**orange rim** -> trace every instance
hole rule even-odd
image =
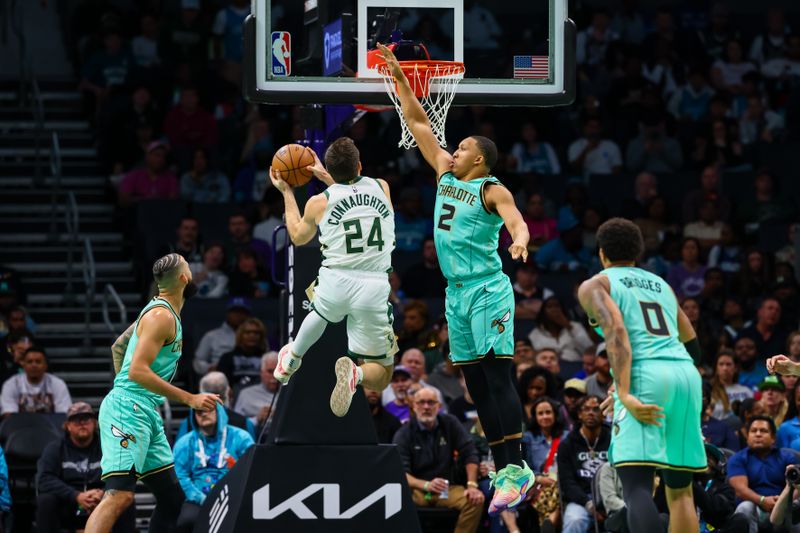
[[[463,74],[465,70],[463,62],[431,60],[413,60],[409,61],[398,61],[399,65],[409,80],[412,89],[415,95],[419,98],[428,95],[430,79],[434,77],[438,72],[440,76],[449,76],[459,74]],[[387,64],[384,62],[377,64],[377,69],[381,75],[387,77],[391,76]]]

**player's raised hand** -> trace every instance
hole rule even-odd
[[[528,253],[527,246],[523,244],[514,242],[508,249],[509,253],[510,253],[513,260],[517,260],[521,258],[523,262],[527,262]]]
[[[650,425],[661,426],[660,420],[664,418],[663,410],[660,406],[653,404],[644,404],[639,399],[629,393],[627,396],[618,396],[624,407],[641,423]]]
[[[287,182],[282,179],[280,175],[280,171],[270,166],[269,172],[269,176],[272,183],[275,188],[282,193],[288,192],[292,189]]]
[[[318,157],[315,151],[311,150],[315,161],[313,165],[308,165],[305,169],[312,172],[316,178],[322,181],[327,185],[332,185],[335,183],[333,179],[327,171],[322,163]]]
[[[393,52],[387,47],[381,43],[377,43],[377,47],[380,51],[383,59],[387,64],[392,74],[396,80],[405,79],[405,75],[401,68],[397,59]]]
[[[190,408],[200,411],[209,411],[216,408],[216,403],[223,404],[220,396],[216,394],[201,393],[192,395],[187,403]]]
[[[800,365],[794,362],[788,357],[782,354],[771,357],[767,360],[766,365],[767,369],[770,374],[797,375],[800,375]]]

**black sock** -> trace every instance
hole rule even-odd
[[[512,438],[506,437],[505,446],[508,464],[513,464],[521,467],[522,463],[521,436]]]
[[[500,441],[495,444],[490,444],[490,446],[496,470],[498,471],[507,465],[509,462],[506,444],[505,441]]]

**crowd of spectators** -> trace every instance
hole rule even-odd
[[[765,525],[783,490],[786,465],[800,462],[800,396],[796,378],[767,376],[764,358],[780,352],[800,362],[800,313],[795,242],[797,230],[795,171],[779,153],[797,148],[800,93],[800,37],[794,14],[773,6],[744,28],[726,2],[685,2],[650,10],[630,0],[616,13],[579,7],[571,15],[578,25],[578,98],[573,106],[546,110],[469,107],[451,109],[447,139],[454,141],[476,132],[494,137],[501,155],[495,172],[514,194],[531,235],[529,263],[506,266],[515,293],[515,371],[526,424],[525,456],[541,482],[538,496],[517,515],[507,513],[490,523],[481,518],[492,463],[474,407],[457,368],[448,363],[448,323],[437,314],[445,287],[431,235],[435,183],[417,153],[394,149],[395,116],[370,114],[347,131],[360,149],[365,174],[387,179],[395,202],[397,271],[390,275],[400,351],[389,389],[365,391],[379,439],[399,444],[416,504],[457,509],[459,531],[473,531],[482,524],[495,529],[586,532],[597,519],[610,531],[624,531],[621,489],[607,458],[609,431],[598,408],[612,381],[607,353],[574,299],[577,283],[597,270],[595,230],[610,215],[628,216],[643,230],[646,252],[640,264],[668,280],[698,334],[705,358],[700,368],[706,384],[702,419],[711,470],[695,480],[696,503],[704,524],[725,532],[753,531]],[[268,427],[276,404],[274,333],[252,313],[251,300],[276,297],[271,261],[287,244],[282,237],[273,250],[272,231],[280,224],[284,205],[266,175],[275,148],[304,136],[301,109],[250,105],[241,98],[241,23],[251,7],[249,0],[182,0],[178,2],[77,2],[65,24],[99,151],[128,241],[159,238],[155,248],[134,258],[144,268],[155,254],[176,251],[189,261],[201,298],[230,298],[221,325],[200,335],[188,363],[202,391],[220,393],[226,405],[212,414],[191,413],[179,430],[175,458],[187,498],[181,524],[191,524],[209,488]],[[69,528],[92,510],[103,490],[97,482],[95,413],[71,399],[64,381],[47,371],[46,347],[40,347],[17,272],[0,266],[1,415],[58,412],[67,417],[63,439],[40,460],[40,523]],[[140,203],[151,200],[178,200],[190,208],[214,205],[231,206],[219,240],[205,239],[199,220],[190,214],[159,235],[139,235],[132,220]],[[0,512],[8,513],[7,480],[0,457]],[[427,443],[444,431],[452,450],[432,450]],[[70,471],[64,456],[85,458],[86,469]],[[500,254],[510,241],[503,229]],[[674,195],[675,181],[688,187]],[[499,30],[493,44],[504,46]]]

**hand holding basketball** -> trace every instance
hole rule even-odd
[[[314,164],[307,167],[306,166],[306,170],[312,172],[315,177],[329,186],[335,183],[333,179],[327,171],[315,152],[312,149],[311,152],[314,157]]]
[[[315,163],[314,151],[307,147],[297,144],[289,144],[280,148],[275,154],[272,161],[272,168],[278,172],[278,177],[293,187],[303,186],[312,178],[312,172],[306,168]]]
[[[291,190],[291,188],[287,182],[283,180],[281,176],[279,171],[271,166],[269,170],[269,176],[271,181],[273,185],[279,192],[284,193]]]

